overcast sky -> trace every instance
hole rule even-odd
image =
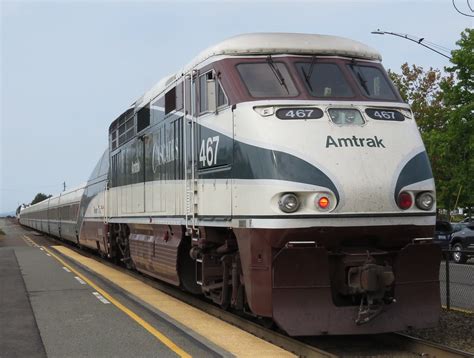
[[[404,62],[440,69],[449,64],[446,59],[406,40],[391,36],[370,35],[370,31],[377,29],[414,35],[453,50],[461,30],[473,25],[472,18],[464,17],[455,11],[450,0],[428,1],[228,1],[200,2],[196,1],[144,2],[66,2],[1,1],[1,80],[0,213],[14,210],[19,203],[29,203],[36,193],[56,194],[61,191],[63,181],[71,188],[85,182],[107,144],[107,127],[128,105],[163,77],[174,72],[187,63],[203,49],[233,35],[250,32],[294,32],[339,35],[363,42],[382,52],[384,67],[397,71]],[[467,7],[465,0],[455,0],[461,10]]]

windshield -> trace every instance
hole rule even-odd
[[[362,90],[364,95],[370,98],[377,99],[392,100],[396,100],[397,98],[391,87],[388,82],[385,75],[379,68],[370,66],[366,66],[351,64],[349,66],[355,78]]]
[[[241,63],[236,66],[241,77],[251,96],[256,97],[293,97],[298,95],[298,92],[290,76],[286,67],[283,63],[269,61],[265,63]]]
[[[308,90],[311,95],[317,97],[353,97],[353,93],[343,74],[338,65],[329,63],[316,63],[296,63],[296,67]]]

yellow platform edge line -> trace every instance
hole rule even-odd
[[[92,287],[98,292],[105,298],[130,317],[141,326],[151,334],[157,338],[162,343],[181,357],[185,358],[189,358],[192,356],[179,347],[172,341],[162,333],[156,329],[139,316],[134,312],[126,307],[92,281],[76,270],[55,254],[45,247],[41,246],[43,249],[64,266],[66,267]]]
[[[238,357],[269,357],[273,358],[280,357],[295,357],[294,354],[284,349],[235,326],[185,303],[122,272],[118,272],[115,268],[107,266],[70,249],[64,246],[54,246],[50,248],[73,260],[81,264],[103,277],[162,312],[181,324],[205,338],[217,346]]]
[[[23,241],[29,246],[31,247],[32,245],[26,238],[25,236],[22,236]]]

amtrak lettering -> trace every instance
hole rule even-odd
[[[175,141],[174,137],[167,136],[165,141],[159,141],[160,136],[155,133],[152,138],[153,142],[152,159],[152,169],[153,173],[156,173],[159,166],[175,161],[176,157],[176,153],[178,152],[178,148],[176,148]]]
[[[383,142],[383,139],[379,139],[376,135],[372,138],[359,138],[354,135],[352,138],[348,137],[344,138],[337,138],[335,139],[331,136],[327,136],[326,144],[326,148],[333,146],[337,148],[342,147],[367,147],[386,148]]]

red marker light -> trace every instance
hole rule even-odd
[[[408,193],[407,192],[403,192],[399,194],[398,203],[398,205],[401,209],[406,210],[410,208],[412,206],[413,202],[412,196]]]
[[[320,197],[318,201],[318,204],[321,209],[327,209],[329,207],[330,203],[329,199],[328,198],[323,196],[324,197]]]

